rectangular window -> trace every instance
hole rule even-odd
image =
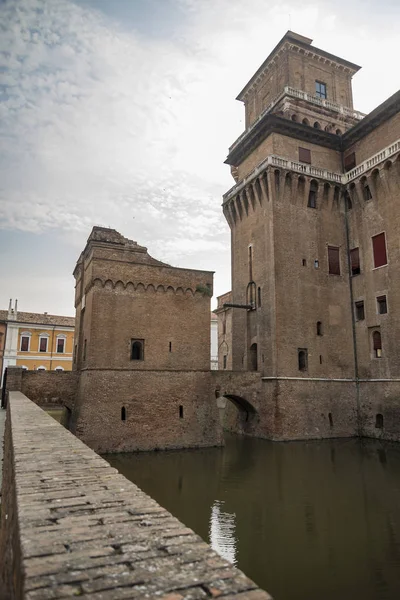
[[[223,358],[223,369],[226,369],[227,367],[227,355],[224,355]]]
[[[339,249],[338,247],[334,247],[328,246],[328,256],[329,274],[338,275],[340,275],[340,262]]]
[[[373,248],[374,262],[374,267],[376,268],[387,264],[386,241],[385,236],[384,232],[372,237]]]
[[[20,350],[23,351],[29,351],[29,336],[22,336],[21,339],[21,345]]]
[[[378,314],[385,314],[388,312],[387,309],[387,304],[386,295],[382,295],[384,296],[377,297],[377,302]]]
[[[359,252],[359,248],[355,248],[351,250],[350,251],[350,256],[351,274],[352,276],[360,274],[360,267]]]
[[[304,149],[306,148],[299,147],[299,161],[304,163],[311,164],[311,151],[308,149]]]
[[[345,172],[347,172],[353,169],[356,165],[356,157],[354,152],[344,158],[344,168]]]
[[[58,338],[57,341],[57,353],[64,353],[65,343],[65,339],[63,338]]]
[[[39,352],[43,352],[43,353],[47,352],[47,347],[48,341],[47,337],[41,337],[40,339],[39,348]]]
[[[321,81],[317,81],[315,82],[316,90],[316,96],[320,98],[325,99],[327,98],[327,88],[326,83],[320,82]]]
[[[359,301],[355,303],[355,307],[356,319],[358,321],[364,320],[365,318],[364,306],[364,302],[363,301]]]

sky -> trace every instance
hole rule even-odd
[[[19,310],[74,315],[74,267],[93,225],[108,226],[146,246],[152,256],[175,266],[215,271],[215,296],[230,290],[230,233],[221,210],[222,194],[235,184],[224,161],[229,147],[244,129],[244,108],[235,97],[289,28],[314,40],[314,45],[364,67],[353,79],[354,107],[366,114],[400,88],[400,71],[393,67],[397,59],[400,4],[397,0],[331,0],[149,0],[0,0],[0,261],[1,267],[0,308],[7,308],[10,298],[18,298]]]

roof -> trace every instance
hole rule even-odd
[[[355,73],[362,67],[311,45],[313,40],[289,30],[285,34],[265,60],[238,95],[236,99],[243,101],[246,93],[253,84],[262,73],[271,59],[284,44],[286,42],[290,42],[303,49],[311,51],[315,54],[317,54],[327,59],[340,64],[346,67]]]
[[[5,321],[19,323],[34,324],[55,326],[58,325],[64,327],[75,327],[75,317],[52,315],[44,313],[34,313],[17,311],[17,319],[8,320],[8,310],[0,310],[0,321]]]

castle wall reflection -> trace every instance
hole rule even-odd
[[[278,600],[355,600],[398,600],[400,596],[400,446],[365,440],[335,440],[316,442],[271,443],[267,441],[229,436],[225,448],[108,456],[107,460],[212,545],[216,551],[235,564]]]

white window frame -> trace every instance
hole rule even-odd
[[[55,350],[56,354],[65,354],[66,350],[66,343],[67,339],[66,335],[62,334],[58,334],[56,338],[56,348]],[[58,341],[62,339],[64,341],[63,350],[62,352],[58,352]]]
[[[46,367],[45,367],[42,365],[38,367],[37,366],[36,371],[45,371],[47,370]]]
[[[21,365],[21,368],[24,370],[29,370],[27,366],[23,365]]]
[[[55,371],[62,372],[60,371],[64,372],[64,368],[60,366],[57,366],[55,369]]]
[[[49,334],[47,334],[43,333],[39,335],[38,352],[38,353],[43,354],[48,353],[49,351]],[[45,352],[41,352],[40,348],[42,339],[46,339],[47,343],[46,346],[46,350]]]
[[[30,352],[31,339],[32,335],[30,332],[22,332],[20,335],[20,340],[19,351],[22,352]],[[22,350],[22,338],[24,337],[28,337],[28,350],[26,351]]]

